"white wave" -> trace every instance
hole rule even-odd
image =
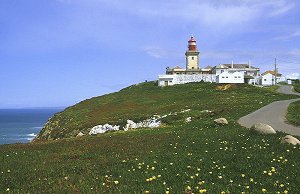
[[[36,137],[36,134],[32,133],[28,134],[27,135],[27,136],[32,137]]]

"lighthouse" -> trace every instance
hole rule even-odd
[[[192,35],[190,39],[188,42],[188,49],[185,54],[186,56],[186,70],[200,70],[199,63],[199,51],[197,50],[197,46],[195,38]]]

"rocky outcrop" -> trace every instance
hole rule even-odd
[[[251,128],[250,130],[253,132],[260,134],[276,134],[276,131],[269,125],[262,123],[256,123],[258,124],[254,124]]]
[[[79,132],[76,137],[81,137],[85,135],[84,133],[80,132]]]
[[[217,118],[219,119],[215,119],[214,122],[221,125],[228,125],[228,123],[227,119],[223,118]]]
[[[192,117],[187,117],[185,120],[187,123],[192,121]]]
[[[281,143],[285,143],[295,145],[299,144],[300,146],[300,141],[296,138],[290,135],[287,135],[281,139]]]
[[[149,119],[136,123],[135,122],[131,120],[127,120],[127,123],[125,127],[123,128],[125,132],[126,131],[131,129],[142,128],[156,128],[160,126],[161,124],[161,122],[154,118],[150,118],[152,119]]]
[[[152,119],[149,119],[136,123],[135,122],[131,120],[127,120],[127,124],[123,128],[124,131],[127,131],[131,129],[144,128],[156,128],[160,126],[161,124],[161,122],[154,118],[150,118]],[[120,126],[118,125],[114,125],[114,126],[109,124],[105,124],[103,125],[98,125],[94,127],[90,130],[89,135],[94,135],[104,133],[110,131],[118,131],[120,130]]]
[[[103,125],[98,125],[94,127],[90,130],[89,135],[92,135],[104,133],[108,131],[118,131],[120,128],[120,126],[113,126],[109,124],[105,124]]]

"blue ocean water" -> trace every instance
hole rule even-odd
[[[57,109],[51,108],[45,109],[0,109],[0,144],[22,143],[26,143],[30,141],[37,135],[49,118],[58,112],[62,111],[62,109]]]

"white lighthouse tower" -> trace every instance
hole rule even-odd
[[[198,70],[200,69],[199,64],[199,51],[197,50],[197,46],[195,38],[192,35],[190,39],[188,42],[188,49],[185,54],[186,56],[186,70]]]

